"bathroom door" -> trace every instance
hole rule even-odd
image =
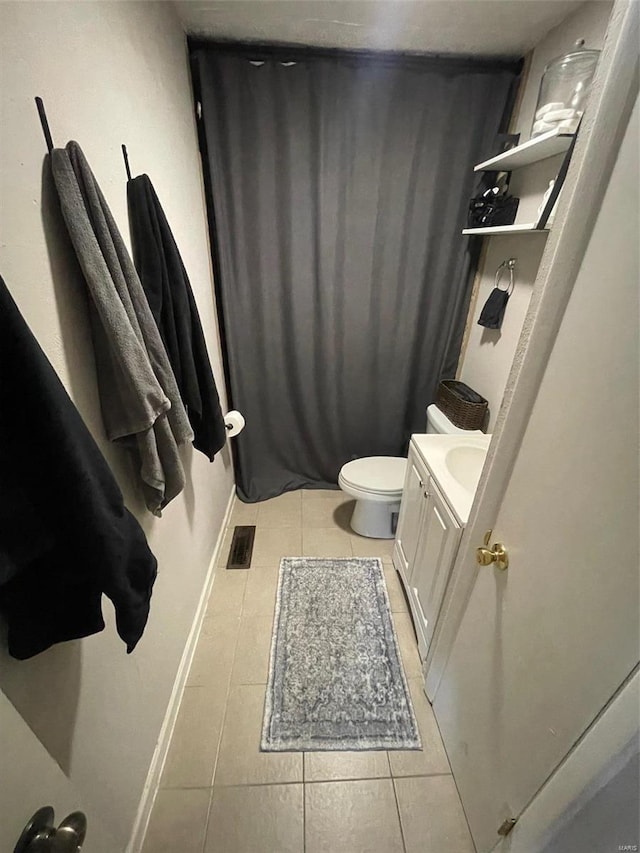
[[[501,840],[497,830],[504,820],[517,817],[639,662],[638,431],[639,391],[638,292],[638,194],[628,189],[639,186],[638,102],[635,107],[550,356],[493,528],[491,543],[503,542],[511,560],[506,572],[490,566],[477,569],[471,558],[459,571],[478,574],[434,698],[434,709],[478,852],[487,853]],[[473,529],[472,542],[481,546],[485,529]]]

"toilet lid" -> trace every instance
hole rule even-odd
[[[345,464],[341,470],[341,475],[345,483],[359,489],[380,493],[387,493],[402,492],[404,482],[407,459],[401,457],[375,456],[358,459]]]

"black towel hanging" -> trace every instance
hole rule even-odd
[[[186,270],[164,212],[148,175],[144,174],[127,181],[127,192],[130,228],[134,262],[170,361],[194,434],[194,447],[206,455],[211,461],[226,443],[227,434],[198,311]],[[126,152],[122,146],[126,164]]]
[[[490,329],[500,329],[504,318],[507,304],[514,287],[514,270],[516,262],[515,257],[502,262],[496,272],[494,288],[488,298],[482,310],[477,324]],[[508,288],[504,290],[500,288],[500,280],[505,269],[509,269],[510,281]]]

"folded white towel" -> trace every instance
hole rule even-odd
[[[539,120],[546,116],[546,114],[552,111],[560,110],[565,108],[565,102],[549,102],[541,107],[536,111],[535,118],[537,120]]]
[[[544,119],[545,122],[555,122],[575,118],[577,114],[576,110],[568,108],[564,109],[552,110],[545,114]]]
[[[537,120],[533,125],[531,135],[533,137],[540,135],[557,128],[557,123],[548,123],[541,120]]]

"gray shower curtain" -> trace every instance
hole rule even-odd
[[[193,52],[196,90],[202,105],[204,158],[215,222],[213,247],[232,405],[244,413],[248,425],[236,441],[238,493],[242,499],[255,502],[295,488],[334,486],[343,463],[367,455],[403,455],[411,432],[424,430],[426,406],[432,401],[439,379],[454,375],[468,303],[472,256],[468,238],[461,235],[474,186],[473,163],[488,153],[501,123],[517,71],[511,66],[443,59],[392,61],[350,57],[298,55],[292,65],[282,57],[250,55],[201,46]]]

